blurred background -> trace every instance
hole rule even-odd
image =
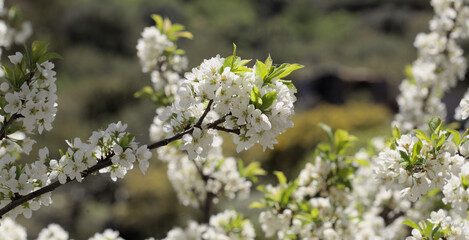
[[[5,2],[7,6],[18,5],[25,18],[33,23],[34,34],[31,40],[50,41],[50,50],[60,53],[65,59],[56,61],[59,107],[53,130],[37,137],[36,148],[47,146],[58,157],[58,149],[66,149],[65,140],[77,137],[87,139],[93,130],[104,128],[111,122],[123,121],[128,124],[128,130],[136,134],[138,142],[149,143],[148,130],[155,113],[151,103],[144,99],[135,99],[132,94],[150,83],[150,75],[142,73],[136,54],[136,44],[143,27],[153,25],[150,15],[154,13],[168,17],[174,22],[183,24],[195,36],[193,40],[182,39],[179,43],[180,48],[185,49],[192,69],[203,60],[217,55],[228,56],[232,51],[232,42],[237,44],[239,57],[264,60],[270,53],[275,63],[298,63],[306,66],[291,76],[298,89],[297,114],[294,119],[295,127],[279,137],[279,143],[274,151],[264,151],[259,147],[237,154],[229,136],[225,142],[225,155],[235,155],[247,162],[260,160],[267,171],[281,170],[291,177],[295,176],[303,166],[314,146],[326,137],[316,125],[322,121],[332,127],[345,129],[364,139],[380,135],[388,135],[393,114],[396,110],[395,98],[398,93],[397,86],[404,76],[403,68],[417,57],[412,43],[417,33],[428,30],[428,20],[433,16],[428,0],[240,0],[234,1],[198,0],[17,0]],[[91,176],[81,184],[70,183],[53,194],[53,206],[43,208],[29,220],[17,219],[28,228],[30,238],[36,237],[39,230],[53,222],[63,225],[73,239],[84,239],[107,228],[118,230],[125,239],[141,239],[152,236],[160,239],[174,226],[186,226],[188,219],[200,220],[199,211],[180,205],[167,179],[165,165],[153,158],[151,167],[144,177],[138,170],[133,171],[123,180],[112,182],[108,176]],[[218,208],[234,206],[257,222],[256,211],[247,209],[248,204],[261,196],[252,188],[252,198],[243,202],[224,202]],[[356,150],[367,145],[366,141],[357,142]],[[3,53],[5,57],[21,48],[16,48]],[[274,182],[268,177],[262,177],[261,182]],[[456,100],[448,99],[448,104],[457,104]],[[451,95],[460,97],[463,92]]]

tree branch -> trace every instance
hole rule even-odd
[[[210,128],[215,129],[217,130],[226,132],[231,133],[237,134],[238,135],[240,134],[240,130],[238,129],[229,129],[219,126],[214,126]]]
[[[201,124],[202,124],[204,119],[208,113],[211,109],[211,105],[213,104],[213,100],[211,99],[208,104],[204,112],[198,121],[194,126],[200,128],[201,128]]]
[[[1,129],[0,130],[0,140],[4,139],[6,136],[6,132],[8,128],[15,120],[24,117],[21,114],[17,113],[13,114],[6,122],[6,118]]]
[[[35,198],[47,193],[51,192],[57,188],[74,180],[67,178],[66,182],[62,184],[57,180],[48,185],[41,188],[26,195],[17,197],[4,207],[0,209],[0,218],[13,209]],[[172,142],[181,139],[186,134],[191,134],[195,127],[200,127],[204,119],[210,110],[213,100],[210,100],[208,104],[207,108],[197,123],[197,124],[173,136],[154,143],[148,146],[149,151],[167,145]],[[111,159],[114,153],[110,153],[106,158],[99,160],[97,164],[90,167],[81,173],[82,177],[85,178],[92,174],[112,165]],[[229,113],[221,118],[207,125],[207,128],[209,128],[236,133],[236,130],[232,129],[226,129],[217,125],[224,122]],[[11,125],[15,119],[23,117],[22,115],[17,113],[12,115],[8,121],[4,123],[3,127],[0,130],[0,137],[3,138],[9,125]],[[207,193],[207,197],[205,205],[203,209],[204,215],[204,220],[209,219],[206,215],[210,213],[211,209],[211,203],[214,197],[213,193]]]

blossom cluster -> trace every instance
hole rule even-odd
[[[460,136],[459,132],[452,130],[447,131],[439,130],[439,127],[428,136],[422,131],[418,131],[417,136],[408,135],[397,136],[394,143],[379,154],[377,165],[375,171],[378,178],[381,178],[389,189],[393,189],[400,190],[401,195],[409,200],[414,201],[419,199],[428,192],[436,188],[440,189],[443,194],[443,203],[447,204],[451,204],[451,208],[463,217],[467,215],[469,191],[467,191],[469,172],[469,164],[465,161],[469,154],[469,147],[467,135]],[[434,129],[431,125],[429,128]]]
[[[456,85],[458,79],[463,80],[466,72],[466,61],[463,55],[463,51],[457,43],[457,39],[466,39],[469,35],[469,6],[466,5],[468,1],[460,0],[453,1],[445,0],[432,0],[431,3],[434,8],[435,14],[434,18],[430,22],[430,33],[422,33],[418,34],[413,45],[418,49],[419,56],[407,70],[407,79],[404,80],[399,87],[401,92],[397,99],[399,106],[399,112],[395,117],[393,124],[399,127],[404,133],[416,128],[424,128],[427,121],[432,117],[437,116],[443,118],[447,115],[445,106],[441,101],[443,94]]]
[[[4,0],[0,0],[0,57],[2,53],[2,49],[8,49],[14,44],[20,45],[26,42],[27,39],[31,36],[32,32],[32,26],[30,22],[26,21],[23,22],[19,15],[18,9],[12,8],[8,9],[5,5]]]
[[[469,239],[469,221],[462,219],[457,216],[452,216],[445,211],[441,209],[440,210],[431,212],[430,218],[428,218],[426,223],[420,224],[420,226],[412,222],[406,222],[413,228],[411,234],[413,235],[407,237],[406,240],[414,240],[425,239],[431,237],[434,239]]]
[[[206,240],[218,239],[221,240],[251,240],[255,239],[255,233],[253,225],[246,219],[244,219],[242,215],[232,210],[225,210],[225,211],[211,217],[208,224],[200,224],[193,221],[189,221],[187,229],[175,228],[168,232],[167,237],[163,240],[195,239]]]
[[[151,80],[155,96],[164,98],[169,98],[177,94],[178,87],[178,83],[181,79],[182,73],[188,68],[188,61],[187,57],[183,55],[183,51],[176,48],[176,40],[180,37],[192,38],[189,32],[181,32],[174,29],[175,27],[182,26],[177,24],[172,25],[168,19],[163,19],[158,15],[152,15],[156,23],[156,26],[145,27],[137,44],[137,52],[143,72],[151,72]]]
[[[66,153],[58,160],[50,160],[50,167],[52,171],[49,176],[51,180],[58,178],[59,182],[63,184],[69,179],[71,180],[75,179],[80,183],[82,179],[82,173],[90,167],[107,158],[111,159],[112,165],[108,167],[101,169],[99,173],[105,173],[109,172],[112,180],[115,181],[119,178],[123,178],[128,170],[133,169],[133,165],[137,163],[142,173],[145,173],[149,165],[148,161],[152,155],[150,151],[146,145],[138,146],[134,139],[134,135],[125,132],[127,125],[119,122],[110,124],[106,130],[94,131],[87,142],[82,142],[79,138],[75,138],[72,143],[68,141],[69,147]]]
[[[266,195],[263,200],[254,203],[250,206],[264,209],[259,216],[259,221],[266,236],[278,239],[403,239],[406,235],[406,227],[402,222],[407,219],[416,220],[423,219],[434,207],[434,202],[430,199],[413,202],[403,197],[399,187],[393,188],[388,188],[389,184],[385,179],[377,178],[381,173],[375,173],[380,166],[381,160],[375,153],[383,151],[386,145],[382,139],[373,139],[373,145],[366,149],[362,149],[352,156],[346,155],[347,149],[355,138],[338,129],[335,134],[328,134],[331,138],[330,144],[320,144],[314,155],[295,179],[288,182],[282,174],[278,173],[279,185],[268,185],[259,189]],[[436,201],[442,198],[434,197]]]
[[[9,218],[4,218],[6,219],[0,220],[0,239],[13,240],[27,240],[27,234],[26,229]],[[48,226],[40,231],[36,240],[70,240],[69,235],[60,225],[56,224],[49,224]],[[97,233],[93,236],[88,239],[90,240],[125,240],[119,236],[119,232],[110,229],[106,229],[103,233]],[[151,238],[147,240],[151,240]]]
[[[105,131],[95,131],[87,142],[82,142],[79,138],[75,138],[72,142],[68,142],[69,146],[66,152],[58,160],[49,158],[49,151],[46,147],[39,150],[39,159],[32,163],[26,164],[22,166],[15,161],[15,154],[7,152],[0,159],[0,208],[4,207],[15,199],[19,198],[48,185],[53,181],[57,179],[62,184],[75,179],[79,182],[88,174],[87,170],[91,167],[96,165],[99,161],[103,161],[109,157],[111,161],[111,166],[101,169],[100,172],[110,172],[111,177],[114,181],[118,178],[123,178],[127,171],[133,168],[134,163],[138,164],[140,169],[144,173],[148,167],[148,161],[151,157],[151,153],[146,145],[139,146],[134,140],[134,136],[128,133],[124,132],[127,126],[120,123],[110,125]],[[11,217],[21,214],[29,218],[34,210],[39,209],[41,205],[48,205],[52,202],[50,197],[50,193],[41,195],[13,210],[8,213]]]
[[[32,133],[36,129],[41,134],[45,128],[49,132],[52,128],[52,122],[54,121],[57,110],[57,97],[56,92],[57,88],[55,83],[56,79],[56,72],[53,70],[54,64],[48,61],[38,64],[36,69],[27,69],[26,72],[35,72],[40,73],[33,75],[21,85],[20,89],[17,90],[12,87],[10,92],[10,87],[7,82],[2,83],[4,92],[6,92],[5,99],[7,103],[3,109],[5,113],[11,116],[15,114],[23,116],[19,121],[22,121],[22,130],[28,133]],[[22,53],[18,52],[15,55],[9,56],[10,61],[16,65],[20,64],[24,61]]]
[[[345,156],[343,153],[355,138],[342,130],[337,130],[334,138],[331,131],[331,139],[330,144],[321,144],[311,160],[299,174],[295,180],[288,182],[281,172],[276,172],[279,182],[277,186],[269,185],[260,188],[266,197],[260,202],[253,203],[252,207],[266,208],[259,216],[259,220],[267,237],[275,237],[279,239],[352,239],[356,238],[361,239],[378,239],[382,237],[389,231],[384,224],[384,220],[380,217],[378,208],[370,208],[365,211],[359,207],[373,202],[366,199],[369,194],[355,190],[355,184],[360,184],[358,175],[359,169],[369,168],[350,162],[353,158]],[[373,184],[369,191],[374,191]],[[327,131],[331,130],[323,126]]]
[[[241,175],[238,169],[237,161],[232,157],[223,157],[221,150],[221,146],[217,146],[211,150],[206,158],[197,158],[191,161],[188,156],[177,151],[173,151],[173,153],[164,153],[167,149],[158,149],[160,159],[168,161],[168,170],[167,174],[170,181],[178,196],[179,201],[185,206],[200,207],[207,199],[208,195],[213,196],[211,200],[215,203],[223,196],[233,200],[236,196],[239,199],[245,199],[249,195],[252,182]]]
[[[185,75],[185,79],[181,81],[177,97],[172,105],[167,107],[163,110],[159,110],[158,120],[154,120],[154,124],[160,124],[152,127],[160,130],[155,131],[167,136],[171,136],[181,132],[191,126],[195,127],[194,131],[183,138],[180,149],[187,152],[190,160],[200,157],[206,157],[217,134],[217,129],[232,133],[234,142],[237,146],[237,151],[246,150],[258,142],[265,148],[272,148],[276,142],[275,138],[288,127],[293,127],[291,118],[294,113],[293,104],[296,99],[294,95],[295,89],[276,78],[271,79],[267,82],[256,69],[243,67],[240,59],[236,60],[240,67],[226,66],[226,62],[236,61],[232,58],[226,59],[217,56],[204,61],[201,65]],[[221,128],[217,123],[223,124]]]

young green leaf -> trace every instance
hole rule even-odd
[[[278,76],[278,79],[281,79],[288,76],[289,75],[294,71],[300,69],[304,67],[303,65],[295,64],[290,64],[292,65],[288,65],[286,69]]]
[[[328,125],[321,123],[318,124],[320,128],[324,130],[327,134],[329,140],[331,144],[332,144],[334,140],[334,136],[333,135],[332,130]]]
[[[438,135],[442,124],[442,120],[437,117],[433,117],[429,122],[428,125],[432,134],[434,133],[434,134]]]
[[[268,73],[268,72],[267,68],[265,64],[258,60],[256,60],[255,68],[256,74],[257,75],[258,75],[262,78],[260,79],[264,79],[264,78]]]
[[[265,110],[271,106],[273,106],[272,105],[276,99],[277,95],[277,92],[275,91],[273,91],[268,93],[263,96],[262,97],[262,104],[259,109],[263,111],[264,110]]]
[[[253,86],[253,88],[250,94],[250,101],[256,108],[260,109],[260,108],[262,105],[263,104],[259,89],[255,86]]]
[[[158,29],[161,31],[163,30],[163,19],[160,15],[154,14],[151,16],[154,21],[155,21],[156,27]]]
[[[423,140],[429,142],[431,142],[431,139],[427,136],[425,132],[419,129],[416,129],[413,131],[417,133],[416,136],[418,138],[423,141]]]
[[[274,171],[275,176],[276,175],[279,182],[279,184],[286,184],[287,182],[287,180],[284,174],[282,173],[284,172],[278,171]]]
[[[423,234],[422,230],[417,224],[410,220],[406,220],[402,222],[404,224],[412,228],[417,229]]]
[[[461,136],[459,132],[459,131],[451,129],[446,130],[449,132],[453,135],[452,142],[455,143],[456,146],[459,146],[461,141]]]
[[[412,156],[412,160],[411,162],[412,164],[416,162],[415,161],[420,153],[421,149],[422,149],[422,145],[423,145],[421,140],[420,140],[415,144],[414,144]]]

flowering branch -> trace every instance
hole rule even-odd
[[[15,195],[10,203],[4,207],[0,209],[0,219],[5,214],[17,207],[33,199],[42,195],[53,191],[59,187],[74,180],[67,176],[66,180],[62,183],[58,180],[26,195]],[[201,124],[210,110],[213,101],[209,101],[206,109],[201,117],[195,125],[173,136],[154,143],[146,147],[150,150],[165,146],[174,141],[181,139],[184,135],[193,133],[195,127],[201,127]],[[103,158],[98,160],[96,164],[81,172],[81,177],[84,178],[112,165],[113,166],[112,157],[116,155],[115,152],[110,152]],[[22,117],[22,115],[15,113],[10,118],[4,125],[0,131],[0,136],[4,137],[7,127],[12,124],[14,120]],[[225,121],[226,116],[225,116],[207,125],[208,128],[221,129],[218,125]],[[208,212],[209,214],[211,208],[210,203],[205,203],[204,213]],[[200,171],[202,177],[206,182],[207,177]],[[214,196],[211,197],[206,200],[211,202]],[[210,215],[204,214],[208,216],[203,218],[210,218]]]

